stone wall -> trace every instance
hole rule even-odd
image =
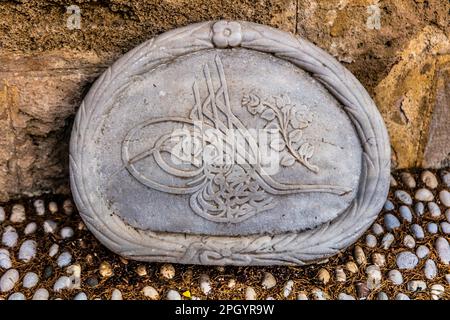
[[[394,165],[399,168],[416,167],[444,167],[450,164],[450,89],[450,2],[443,0],[401,0],[397,1],[355,0],[251,0],[242,1],[198,0],[116,0],[104,1],[82,0],[62,1],[17,0],[0,2],[0,202],[14,197],[48,191],[68,193],[68,144],[72,120],[82,98],[95,78],[118,57],[140,43],[164,31],[195,22],[218,19],[241,19],[270,25],[305,37],[334,56],[356,75],[375,100],[387,123],[392,143]]]

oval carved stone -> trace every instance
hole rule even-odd
[[[389,184],[390,148],[384,123],[373,102],[358,81],[332,57],[305,40],[281,31],[253,23],[219,21],[201,23],[170,31],[144,43],[121,58],[104,73],[92,87],[79,109],[72,132],[70,156],[71,184],[76,204],[88,228],[110,249],[126,257],[139,260],[205,264],[266,265],[310,263],[324,259],[353,243],[373,222],[386,198]]]

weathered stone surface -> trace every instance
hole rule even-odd
[[[72,132],[70,147],[71,184],[75,202],[88,228],[110,249],[126,257],[150,261],[163,261],[183,263],[252,265],[285,264],[304,264],[322,260],[354,242],[374,220],[386,199],[390,174],[390,151],[386,128],[374,102],[353,76],[330,56],[308,42],[281,31],[257,24],[245,22],[212,21],[192,25],[163,34],[142,44],[122,57],[99,78],[86,96],[78,111]]]
[[[440,57],[437,63],[439,67],[436,71],[435,79],[435,93],[433,109],[427,135],[425,137],[425,147],[421,165],[424,167],[438,168],[450,166],[450,81],[450,55]]]
[[[104,68],[106,59],[95,54],[78,54],[74,52],[63,51],[36,55],[4,54],[0,56],[0,201],[7,201],[10,196],[40,192],[51,189],[55,191],[64,191],[60,188],[67,189],[67,177],[68,173],[67,162],[69,128],[70,120],[78,106],[84,92],[84,88],[93,81]]]
[[[381,81],[375,89],[375,100],[386,121],[387,127],[390,133],[393,155],[393,162],[396,167],[401,168],[420,166],[439,167],[445,165],[449,150],[448,145],[448,125],[449,121],[448,109],[449,103],[446,104],[445,87],[449,85],[443,80],[448,72],[448,65],[450,61],[450,41],[445,33],[434,27],[427,27],[417,35],[399,55],[399,60],[389,73],[387,77]],[[434,114],[430,125],[430,114]],[[429,131],[432,136],[428,136]]]

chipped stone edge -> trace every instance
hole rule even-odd
[[[84,165],[85,149],[99,127],[91,127],[91,119],[100,119],[110,106],[113,93],[120,91],[135,74],[149,71],[161,64],[190,53],[215,48],[213,27],[216,22],[209,21],[172,30],[145,42],[126,54],[104,72],[91,88],[77,112],[70,143],[70,181],[75,202],[86,225],[105,246],[120,255],[132,259],[144,261],[215,265],[303,265],[326,259],[355,242],[375,220],[388,194],[390,167],[390,146],[385,124],[372,99],[357,79],[331,56],[306,40],[283,31],[250,22],[238,21],[242,38],[240,42],[233,45],[270,54],[290,62],[309,73],[329,90],[343,106],[344,110],[354,125],[363,149],[362,166],[358,194],[346,211],[332,221],[313,229],[298,233],[286,233],[272,236],[264,235],[254,235],[234,237],[226,236],[207,236],[178,233],[167,233],[136,229],[126,224],[116,215],[111,213],[108,203],[99,196],[95,183],[88,184],[87,179],[93,169]]]

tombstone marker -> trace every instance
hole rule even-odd
[[[390,170],[390,145],[383,120],[369,95],[353,75],[329,55],[302,38],[266,26],[240,21],[218,21],[199,23],[167,32],[138,46],[114,63],[94,84],[79,109],[72,132],[70,154],[71,184],[75,202],[86,225],[103,244],[120,255],[135,260],[196,264],[237,265],[300,265],[321,261],[345,248],[358,239],[376,218],[387,196]]]

